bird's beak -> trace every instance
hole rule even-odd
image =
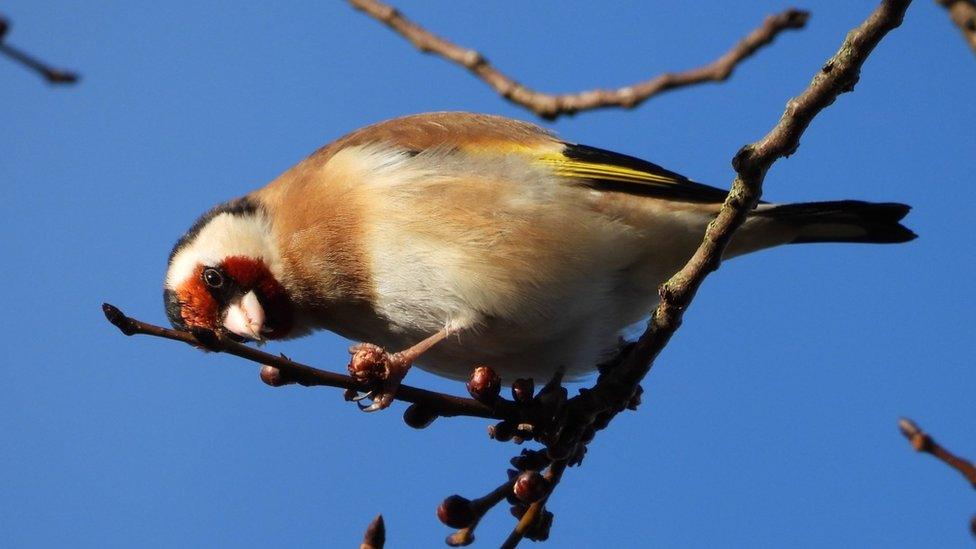
[[[258,341],[263,339],[262,333],[264,326],[265,317],[263,309],[253,291],[249,291],[237,301],[232,302],[228,305],[223,324],[224,328],[237,335],[247,339]]]

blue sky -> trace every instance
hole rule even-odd
[[[152,338],[126,339],[102,320],[99,304],[108,300],[135,316],[164,324],[160,291],[167,253],[178,236],[209,206],[259,187],[321,145],[359,126],[403,114],[435,110],[471,110],[532,119],[457,67],[418,53],[379,24],[339,2],[289,2],[244,6],[221,2],[83,3],[11,0],[1,8],[13,23],[9,41],[84,76],[79,86],[53,89],[8,60],[0,59],[0,230],[3,240],[5,365],[0,390],[0,537],[6,546],[354,546],[372,515],[384,513],[394,547],[437,546],[448,532],[433,516],[438,501],[453,492],[478,497],[500,482],[515,447],[488,441],[483,420],[442,420],[423,431],[409,430],[400,419],[402,404],[380,414],[362,415],[335,390],[264,387],[255,365]],[[921,0],[870,58],[854,93],[843,96],[810,126],[796,155],[776,164],[766,179],[766,198],[775,202],[851,198],[910,203],[917,241],[901,246],[810,245],[782,248],[730,262],[707,281],[680,331],[645,382],[645,404],[596,438],[582,467],[569,471],[550,505],[556,516],[549,546],[717,546],[970,546],[967,523],[976,508],[973,491],[946,466],[912,452],[895,428],[898,416],[909,415],[956,452],[976,458],[972,421],[976,410],[972,225],[976,60],[939,6]],[[727,2],[594,2],[413,2],[398,3],[410,17],[473,48],[528,85],[555,92],[616,85],[712,61],[770,14],[790,6],[778,1]],[[820,1],[806,30],[787,34],[741,66],[729,82],[668,93],[633,111],[589,112],[548,125],[566,138],[647,158],[698,180],[725,187],[731,180],[730,158],[741,145],[760,138],[875,2]],[[347,341],[325,333],[269,348],[332,369],[344,369]],[[478,529],[481,546],[496,546],[513,523],[502,507]],[[463,386],[416,371],[409,383],[462,394]]]

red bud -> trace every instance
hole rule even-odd
[[[273,387],[278,387],[293,383],[295,382],[284,376],[278,368],[268,365],[263,365],[260,372],[260,379],[266,384]]]
[[[494,401],[500,393],[501,385],[500,377],[488,366],[478,366],[472,372],[467,385],[468,390],[472,397],[481,402],[486,403],[490,403]]]
[[[536,471],[524,471],[516,480],[513,486],[513,492],[518,499],[526,503],[532,503],[539,500],[547,494],[549,490],[549,482],[540,474]]]
[[[526,403],[532,400],[534,393],[534,380],[530,378],[516,379],[511,388],[514,400],[519,403]]]
[[[472,508],[470,500],[459,495],[455,494],[445,498],[437,508],[437,515],[440,521],[447,526],[453,528],[464,528],[470,525],[475,519],[475,514]]]

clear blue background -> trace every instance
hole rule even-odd
[[[435,505],[449,493],[480,496],[503,479],[507,459],[519,449],[487,440],[484,420],[440,420],[423,432],[404,427],[399,404],[383,414],[362,415],[334,389],[266,388],[253,364],[149,337],[126,339],[103,320],[99,305],[109,300],[135,316],[164,324],[160,291],[167,253],[175,239],[209,206],[263,185],[317,147],[361,125],[407,113],[450,109],[480,111],[532,119],[459,68],[418,52],[379,24],[339,2],[290,2],[245,6],[227,2],[60,2],[12,0],[2,10],[14,22],[9,41],[84,76],[76,87],[52,88],[7,59],[0,59],[0,206],[3,366],[0,388],[0,542],[5,546],[355,546],[373,514],[385,514],[393,547],[438,546],[449,531],[434,518]],[[975,457],[973,230],[976,60],[939,6],[920,0],[868,61],[855,93],[843,96],[811,125],[797,154],[776,164],[765,180],[768,200],[789,201],[853,198],[911,203],[918,240],[902,246],[794,246],[730,262],[709,279],[680,331],[645,383],[645,404],[596,439],[582,468],[570,470],[550,504],[556,518],[549,546],[844,546],[967,547],[976,497],[955,471],[911,451],[895,428],[898,416],[909,415],[957,452]],[[528,85],[553,92],[622,85],[665,71],[689,68],[714,59],[786,2],[432,2],[398,1],[408,16],[485,54]],[[632,111],[592,111],[550,125],[568,139],[639,155],[705,182],[728,186],[733,152],[768,132],[784,108],[875,2],[815,1],[808,29],[786,34],[740,67],[729,82],[667,93]],[[326,333],[269,348],[332,369],[344,370],[346,341]],[[497,546],[513,523],[502,507],[487,517],[477,535],[483,547]],[[463,386],[413,371],[409,383],[463,394]]]

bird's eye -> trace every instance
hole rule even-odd
[[[224,278],[220,271],[214,268],[208,268],[203,271],[203,279],[207,285],[213,288],[219,288],[223,286],[224,282]]]

